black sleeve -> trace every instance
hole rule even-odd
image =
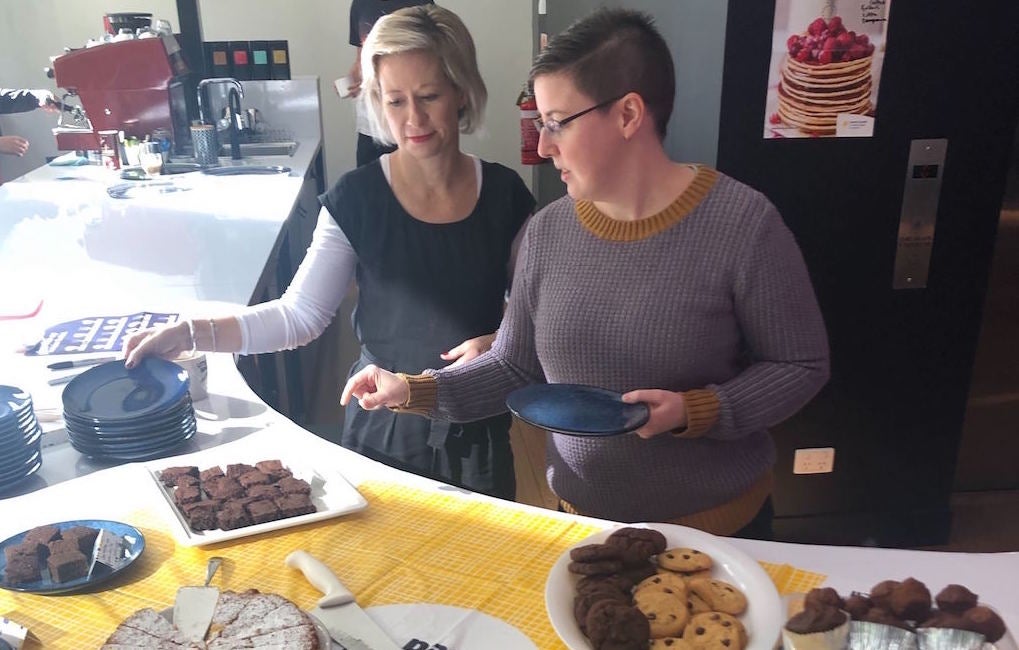
[[[352,0],[350,7],[349,20],[349,44],[356,47],[361,47],[361,42],[359,28],[361,9],[361,2],[358,0]]]
[[[18,113],[31,111],[39,107],[39,99],[28,90],[10,89],[0,88],[0,114]]]

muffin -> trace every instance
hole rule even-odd
[[[820,605],[806,608],[788,620],[782,630],[784,649],[789,650],[840,650],[847,647],[849,632],[849,616],[835,607]]]

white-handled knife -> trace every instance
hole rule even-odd
[[[285,564],[290,567],[299,569],[310,583],[324,594],[310,614],[318,619],[327,628],[332,639],[348,650],[402,650],[357,604],[353,595],[343,584],[330,568],[304,550],[298,550],[289,554],[285,559]]]

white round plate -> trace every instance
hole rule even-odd
[[[748,650],[772,650],[778,640],[784,619],[780,596],[773,582],[757,561],[719,537],[699,530],[671,524],[641,523],[627,526],[656,529],[665,536],[669,548],[682,547],[695,548],[711,556],[714,562],[713,577],[723,580],[739,588],[747,597],[749,609],[740,617],[747,630],[749,639]],[[573,611],[576,584],[578,577],[568,571],[569,555],[569,549],[558,558],[550,571],[546,583],[545,596],[546,608],[551,624],[569,650],[591,650],[592,646],[577,624]],[[572,548],[585,545],[604,542],[615,528],[600,531],[576,543]]]
[[[476,610],[430,603],[400,604],[369,607],[365,611],[401,648],[420,647],[439,648],[444,647],[459,650],[537,650],[532,640],[517,628],[500,619]]]

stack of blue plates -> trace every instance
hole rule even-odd
[[[126,369],[123,360],[112,361],[87,370],[67,384],[62,394],[65,426],[72,446],[81,453],[94,458],[135,461],[160,457],[193,437],[197,429],[187,373],[179,365],[154,357],[147,357],[136,368]]]
[[[5,491],[38,471],[41,466],[41,431],[34,412],[31,396],[19,388],[0,385],[0,493]]]

